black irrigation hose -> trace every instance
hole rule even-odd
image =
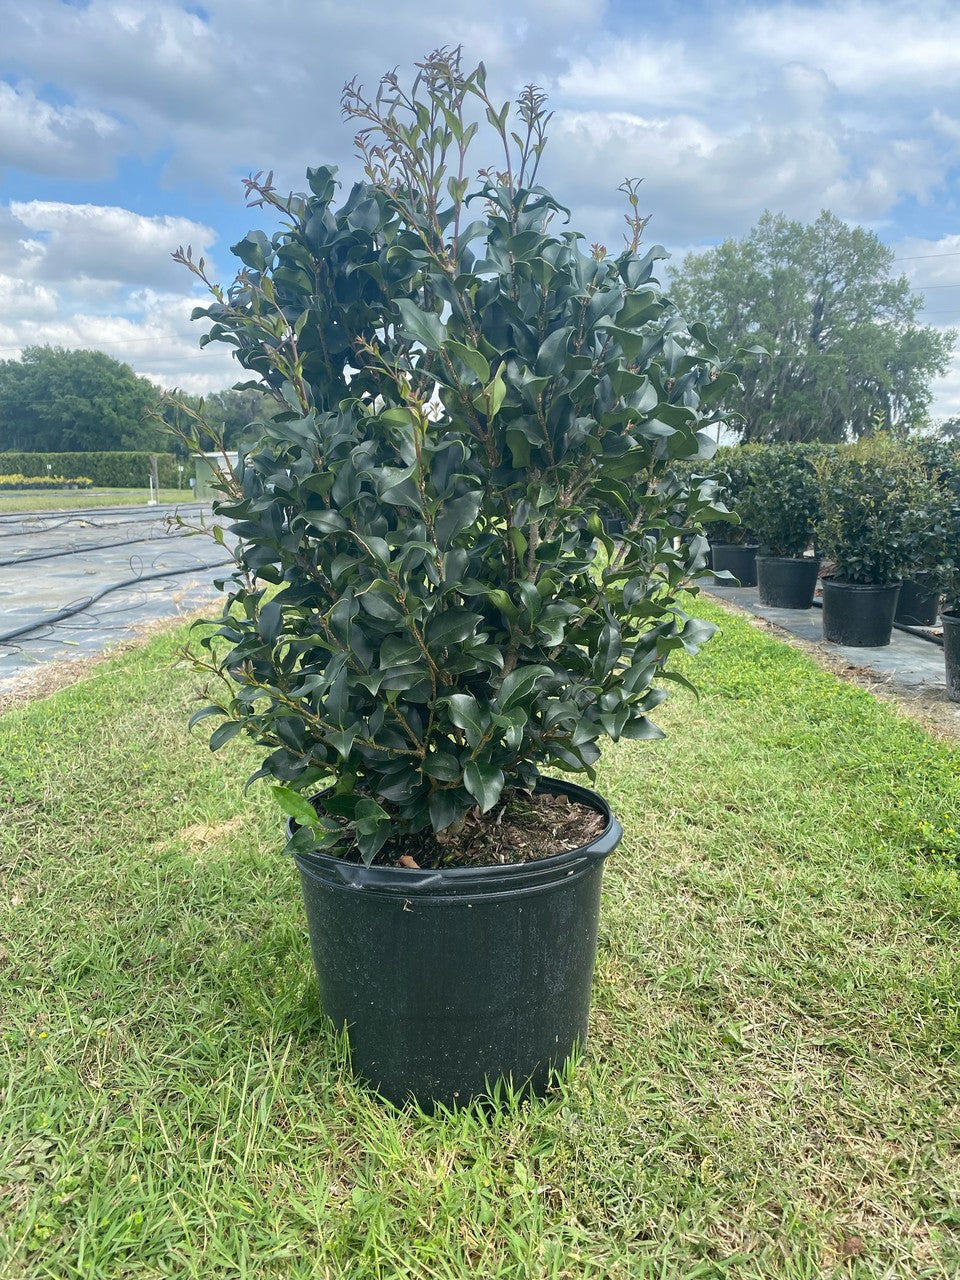
[[[155,535],[126,540],[122,540],[92,544],[85,544],[54,551],[48,551],[31,554],[0,561],[0,568],[16,566],[17,565],[105,549],[134,545],[146,542],[161,541],[173,536],[188,536],[159,533]]]
[[[101,529],[116,528],[132,525],[138,526],[169,519],[166,514],[146,513],[144,517],[129,520],[97,521],[78,516],[72,516],[58,522],[17,529],[10,532],[0,532],[0,539],[15,537],[23,538],[43,535],[70,524],[79,524],[87,528]]]
[[[94,544],[86,544],[55,551],[50,551],[17,557],[6,560],[0,560],[0,568],[8,567],[72,555],[116,547],[123,547],[153,541],[159,541],[165,535],[159,535],[155,537],[144,537],[127,540]]]
[[[170,504],[162,507],[146,508],[120,507],[116,508],[89,508],[58,512],[11,513],[0,516],[0,529],[17,525],[22,527],[11,532],[0,532],[0,537],[29,536],[48,532],[72,523],[79,523],[92,527],[99,528],[141,523],[170,518],[172,513],[194,514],[210,509],[206,503]],[[119,515],[137,512],[132,520],[99,521],[92,517]]]
[[[84,520],[80,517],[72,516],[55,523],[48,523],[42,526],[29,528],[22,528],[9,532],[0,532],[0,538],[23,537],[29,537],[49,532],[70,524],[79,523],[97,528],[106,528],[108,524],[98,524]],[[127,522],[115,522],[116,524],[133,523],[141,523],[138,521],[131,521]],[[0,520],[0,524],[13,523]]]
[[[44,629],[90,608],[108,594],[124,588],[159,579],[191,573],[200,572],[236,563],[233,559],[210,563],[188,566],[135,577],[110,585],[96,594],[63,609],[39,621],[27,624],[11,632],[0,635],[0,645],[4,645],[31,633]]]

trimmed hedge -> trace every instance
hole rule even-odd
[[[156,456],[158,460],[159,485],[163,488],[176,488],[178,479],[177,459],[173,453],[127,452],[78,452],[56,453],[0,453],[0,472],[29,475],[43,474],[49,465],[52,473],[70,480],[83,476],[90,478],[92,484],[109,488],[147,488],[151,469],[151,457]]]
[[[68,478],[61,476],[46,475],[38,476],[25,476],[21,474],[0,474],[0,490],[34,490],[81,489],[89,488],[92,484],[91,478],[84,476],[79,476]]]

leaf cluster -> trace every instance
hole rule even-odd
[[[783,557],[802,557],[810,545],[819,516],[819,494],[815,469],[815,459],[820,451],[818,447],[796,443],[779,443],[751,450],[744,460],[746,480],[739,506],[740,513],[759,543],[762,554]]]
[[[818,528],[819,547],[838,581],[865,584],[885,584],[900,581],[915,555],[917,543],[928,531],[931,484],[917,450],[880,437],[842,448],[824,450],[815,463],[822,515]]]
[[[960,612],[960,440],[937,435],[918,438],[913,445],[920,457],[929,483],[927,503],[926,535],[918,540],[914,561],[920,571],[931,573],[933,581],[944,597],[944,610],[951,612]]]
[[[711,544],[746,546],[757,543],[758,538],[751,521],[750,497],[753,460],[763,447],[756,445],[735,445],[719,447],[714,457],[709,473],[717,487],[715,498],[716,503],[727,509],[725,520],[707,523],[705,532]]]
[[[0,451],[47,452],[148,450],[166,446],[166,438],[149,420],[161,393],[148,380],[135,374],[130,367],[101,352],[48,346],[26,347],[18,359],[0,360]]]
[[[550,229],[561,206],[534,178],[543,144],[543,97],[529,89],[519,99],[517,128],[487,95],[482,67],[465,76],[456,53],[440,50],[425,61],[410,94],[388,75],[374,100],[348,85],[344,110],[363,124],[358,140],[368,175],[337,205],[334,168],[308,170],[310,193],[279,198],[269,179],[248,182],[254,201],[282,212],[282,230],[251,233],[233,248],[244,267],[227,291],[213,284],[205,342],[222,341],[279,406],[234,470],[221,470],[216,514],[239,539],[238,567],[204,661],[222,689],[197,715],[220,717],[211,747],[246,732],[266,750],[260,775],[277,780],[289,813],[310,818],[293,793],[327,786],[303,840],[333,848],[354,841],[367,862],[428,825],[452,842],[470,810],[491,811],[509,787],[533,787],[542,768],[592,773],[603,739],[659,737],[651,719],[672,654],[693,651],[714,629],[684,614],[681,593],[705,570],[707,545],[699,530],[711,508],[711,482],[681,480],[675,464],[713,451],[704,427],[731,376],[715,354],[699,354],[653,276],[661,248],[641,254],[632,243],[617,257],[582,251],[577,233]],[[466,159],[479,104],[503,155],[472,185]],[[605,533],[603,515],[612,512],[625,522],[619,541]],[[184,250],[179,258],[206,281],[205,267]]]

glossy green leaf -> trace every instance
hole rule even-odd
[[[446,549],[457,535],[474,524],[478,515],[483,494],[480,490],[474,490],[462,496],[446,503],[435,521],[434,529],[438,547]]]
[[[470,761],[464,769],[464,784],[466,789],[478,802],[483,812],[487,812],[497,803],[503,790],[505,778],[502,770],[495,766],[477,761]]]
[[[454,790],[444,790],[433,791],[430,795],[428,805],[431,824],[434,830],[442,831],[454,824],[463,815],[464,807]]]
[[[472,694],[458,693],[449,696],[446,700],[452,724],[463,731],[468,745],[475,748],[483,737],[482,717],[478,702]]]
[[[489,362],[479,351],[453,339],[447,339],[444,343],[444,349],[454,356],[471,371],[482,384],[486,383],[490,375],[490,369]]]
[[[460,608],[451,608],[435,616],[427,626],[426,635],[428,645],[440,647],[457,644],[476,634],[478,626],[482,623],[482,615]]]
[[[396,299],[395,304],[400,313],[401,321],[405,333],[431,351],[438,351],[445,339],[444,327],[437,313],[423,311],[410,299]]]
[[[242,731],[243,726],[239,721],[230,720],[219,726],[211,735],[209,745],[211,751],[216,751],[223,745],[234,738]]]
[[[565,325],[556,330],[547,337],[539,348],[536,358],[536,372],[542,376],[549,378],[556,377],[563,370],[567,357],[567,347],[574,330],[573,325]]]
[[[543,677],[551,675],[551,669],[543,663],[516,668],[504,677],[497,696],[497,706],[504,712],[530,695],[537,681]]]
[[[321,819],[313,805],[301,794],[288,787],[275,785],[270,788],[273,795],[283,813],[290,817],[301,826],[316,827],[320,826]]]

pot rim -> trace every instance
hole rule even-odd
[[[818,555],[786,556],[779,556],[758,552],[757,557],[757,561],[780,561],[786,563],[796,563],[810,565],[814,564],[818,565],[822,563],[823,557]]]
[[[387,865],[367,866],[361,862],[352,862],[322,850],[294,853],[294,859],[301,872],[353,889],[374,889],[403,896],[412,893],[468,892],[482,887],[484,892],[495,893],[497,889],[532,887],[542,881],[562,881],[579,870],[603,861],[620,843],[624,831],[605,798],[593,790],[559,778],[540,777],[536,789],[565,795],[601,814],[606,819],[603,831],[587,843],[549,856],[524,862],[430,869],[417,869]],[[291,838],[298,826],[291,817],[286,822],[287,839]]]
[[[892,582],[876,583],[853,583],[838,579],[832,575],[827,575],[822,578],[823,585],[844,590],[857,591],[889,591],[902,586],[902,578]]]

